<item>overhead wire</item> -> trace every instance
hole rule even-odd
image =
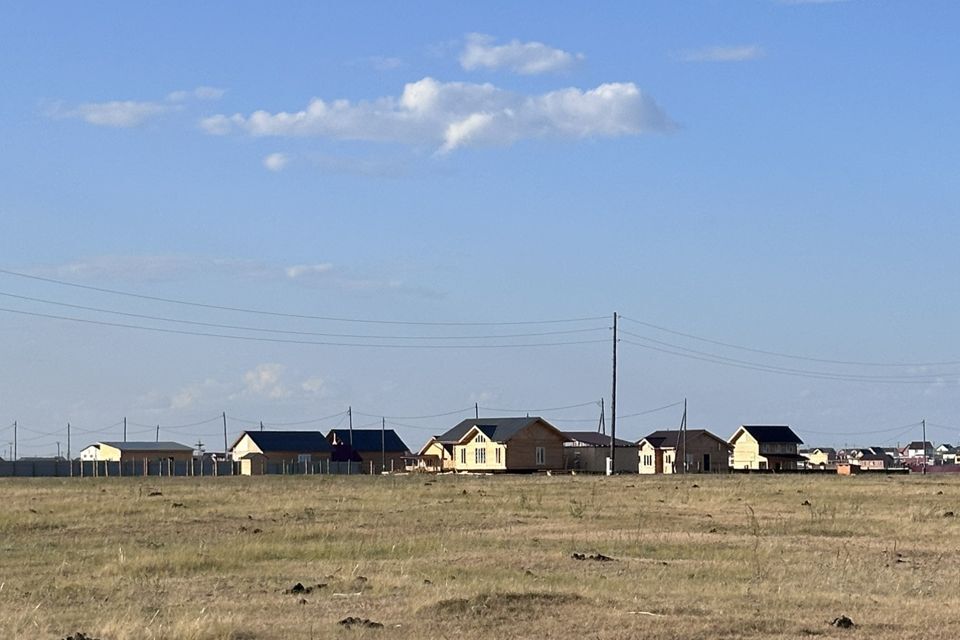
[[[904,362],[898,363],[869,361],[841,360],[813,357],[756,348],[748,347],[728,342],[721,341],[671,329],[666,327],[620,315],[620,319],[660,331],[687,338],[719,346],[761,354],[792,359],[830,364],[877,367],[915,367],[960,365],[960,360],[933,362]],[[621,329],[620,332],[629,333]]]
[[[673,347],[690,353],[683,353],[621,338],[621,342],[646,349],[680,357],[743,369],[786,375],[805,378],[853,382],[905,384],[929,384],[934,383],[943,378],[951,378],[960,374],[932,374],[928,376],[875,376],[838,374],[786,368],[733,359],[703,352],[699,352],[681,347]]]
[[[407,349],[494,349],[525,348],[593,344],[608,341],[604,340],[594,340],[499,344],[432,344],[428,345],[412,344],[366,343],[300,340],[224,334],[129,324],[56,315],[0,307],[0,312],[94,325],[131,329],[181,335],[219,338],[255,342],[346,347]]]
[[[268,316],[352,323],[416,326],[514,326],[571,323],[601,320],[605,320],[607,316],[599,316],[531,321],[506,321],[492,322],[472,321],[468,322],[414,321],[405,321],[298,314],[213,304],[141,294],[120,290],[77,283],[4,269],[0,269],[1,274],[103,293],[172,304],[211,309]]]
[[[601,331],[609,331],[609,327],[598,327],[548,331],[505,334],[437,336],[379,335],[276,329],[243,325],[208,322],[129,312],[64,302],[9,293],[0,291],[0,296],[26,301],[80,310],[132,318],[213,328],[276,334],[358,339],[397,340],[471,340],[506,339],[587,333]]]

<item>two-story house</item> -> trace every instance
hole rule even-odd
[[[807,460],[798,453],[802,441],[789,426],[777,425],[741,425],[728,441],[733,448],[733,452],[730,458],[731,469],[764,470],[796,470],[799,462]]]

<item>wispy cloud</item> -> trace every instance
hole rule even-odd
[[[513,40],[505,44],[495,44],[495,37],[484,34],[474,33],[467,36],[465,46],[460,56],[461,66],[468,71],[481,68],[494,69],[507,69],[516,73],[527,75],[561,71],[570,67],[576,62],[584,58],[583,54],[575,54],[549,46],[540,42],[524,42]]]
[[[190,90],[179,90],[169,93],[166,98],[169,102],[182,102],[189,99],[193,99],[205,101],[210,101],[219,100],[226,93],[226,89],[208,86],[200,86]]]
[[[162,115],[174,109],[171,105],[154,102],[129,101],[115,101],[83,103],[72,108],[55,107],[51,112],[52,117],[65,118],[78,118],[92,125],[118,128],[129,128],[138,126],[149,120]]]
[[[218,115],[201,120],[201,127],[210,134],[223,135],[237,131],[256,136],[313,136],[334,139],[400,143],[435,146],[443,153],[467,146],[509,145],[517,141],[534,138],[580,139],[594,137],[617,137],[669,131],[675,126],[656,102],[632,83],[607,83],[588,90],[568,88],[537,95],[523,95],[501,89],[489,83],[441,82],[428,77],[407,85],[400,96],[353,103],[348,100],[326,101],[316,97],[301,111],[272,113],[260,110],[250,114]]]
[[[288,155],[280,152],[276,152],[268,155],[263,159],[263,163],[264,167],[273,172],[280,172],[286,167],[290,159]]]
[[[62,264],[26,269],[22,271],[35,275],[75,281],[89,281],[120,280],[146,282],[172,281],[199,275],[207,276],[216,275],[260,281],[283,281],[304,287],[320,289],[324,288],[362,293],[389,293],[429,298],[443,297],[443,293],[429,287],[408,282],[402,273],[383,273],[383,269],[366,269],[360,271],[328,262],[319,262],[290,265],[278,265],[260,261],[172,255],[112,256],[114,255],[92,257]]]
[[[760,45],[719,46],[681,51],[678,57],[684,62],[741,62],[759,59],[765,55],[764,49]]]
[[[179,90],[168,93],[164,101],[115,100],[100,102],[86,102],[73,107],[67,107],[58,102],[47,114],[56,118],[76,118],[93,125],[117,128],[131,128],[139,126],[153,119],[184,108],[182,103],[190,99],[206,101],[217,100],[224,95],[225,89],[206,86],[202,86],[189,90]]]
[[[288,398],[293,395],[293,391],[284,384],[282,377],[286,367],[278,363],[263,363],[246,372],[243,377],[245,386],[243,392],[246,395],[274,400]]]

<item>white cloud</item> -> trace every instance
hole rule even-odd
[[[522,42],[515,40],[503,45],[496,45],[492,36],[474,33],[467,36],[465,48],[460,56],[460,62],[463,69],[471,70],[480,68],[497,69],[505,68],[514,72],[527,75],[559,71],[570,67],[575,61],[583,59],[583,54],[572,54],[563,50],[550,47],[540,42]]]
[[[392,293],[428,298],[439,298],[444,294],[429,287],[408,283],[405,278],[392,272],[380,273],[383,269],[376,270],[372,275],[357,273],[355,269],[340,267],[332,263],[322,262],[286,266],[251,260],[210,258],[197,256],[132,255],[128,256],[97,256],[63,264],[21,269],[25,273],[36,276],[74,281],[90,281],[121,280],[145,282],[169,281],[194,276],[208,277],[215,275],[263,281],[285,281],[309,288],[324,288],[363,293]]]
[[[679,57],[682,61],[689,62],[742,62],[762,58],[765,52],[759,45],[740,45],[738,46],[720,46],[682,51]]]
[[[305,276],[330,273],[334,268],[333,264],[329,263],[317,263],[319,264],[301,265],[296,265],[285,268],[286,276],[290,279],[294,279],[301,278]]]
[[[283,365],[276,363],[264,363],[258,365],[253,369],[245,373],[243,377],[245,385],[244,394],[272,399],[280,399],[290,397],[293,393],[282,383],[281,378],[285,369]]]
[[[170,106],[153,102],[125,101],[110,101],[97,103],[84,103],[73,109],[65,110],[56,109],[52,114],[57,117],[78,118],[90,124],[118,128],[128,128],[140,125],[152,118],[162,115],[171,110]]]
[[[200,86],[190,90],[180,90],[172,92],[167,95],[167,100],[171,102],[182,102],[191,98],[204,101],[211,101],[221,99],[226,92],[226,90],[220,88],[208,86]]]
[[[301,388],[304,393],[310,396],[321,396],[326,395],[328,390],[326,381],[322,378],[318,377],[312,377],[302,381]]]
[[[201,125],[208,133],[222,135],[238,130],[254,136],[314,136],[334,139],[400,143],[437,146],[443,153],[465,146],[507,145],[523,139],[540,138],[577,139],[595,137],[615,137],[671,130],[675,126],[656,102],[632,83],[608,83],[589,90],[567,88],[531,96],[506,91],[488,83],[441,82],[428,77],[406,85],[400,96],[353,103],[342,99],[329,102],[315,97],[303,111],[277,113],[257,111],[249,115],[218,115],[202,120]]]
[[[368,63],[376,70],[381,71],[388,71],[395,70],[405,65],[404,64],[402,59],[396,57],[380,56],[370,56],[364,59]]]
[[[289,162],[289,157],[287,154],[276,152],[268,155],[264,158],[263,163],[264,167],[273,172],[280,172],[286,167]]]

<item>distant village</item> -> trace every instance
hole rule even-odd
[[[846,475],[868,472],[916,472],[927,473],[960,472],[956,446],[917,441],[902,447],[808,448],[788,425],[741,425],[727,440],[704,429],[660,429],[633,443],[596,431],[562,431],[542,417],[471,418],[430,439],[415,453],[393,429],[332,429],[328,432],[310,431],[251,430],[242,432],[226,452],[213,453],[176,442],[152,441],[101,441],[83,448],[78,458],[22,458],[0,462],[0,477],[61,476],[98,477],[123,476],[198,476],[290,474],[477,473],[549,473],[652,474],[753,472],[758,473],[834,473]]]

